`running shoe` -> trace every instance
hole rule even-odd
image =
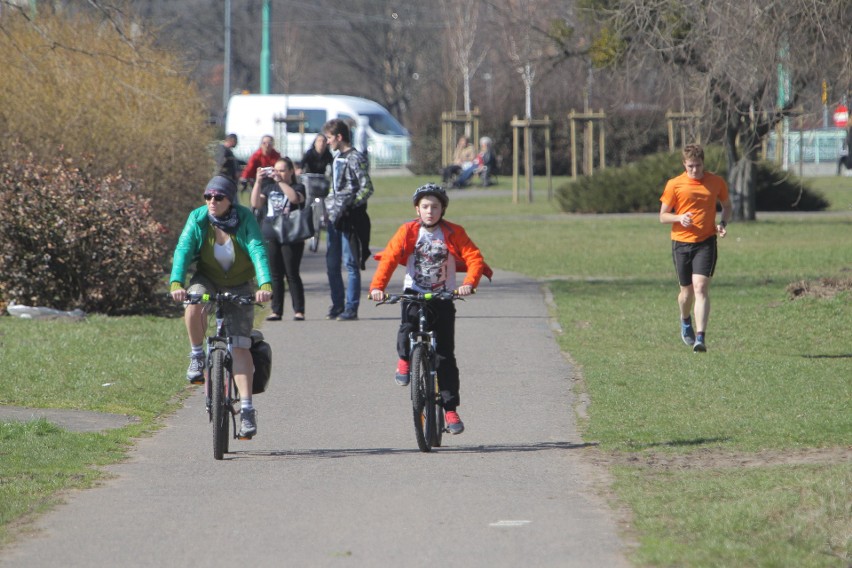
[[[241,411],[241,428],[237,438],[241,439],[251,439],[257,432],[257,425],[256,410],[252,408],[252,409]]]
[[[407,386],[410,381],[410,369],[409,362],[403,359],[399,359],[395,375],[395,381],[397,385],[402,386]]]
[[[199,354],[190,354],[190,363],[186,373],[187,380],[192,384],[204,384],[205,356],[203,352]]]
[[[694,330],[692,326],[691,318],[685,320],[681,320],[681,336],[684,343],[688,346],[694,346],[696,338]]]
[[[464,425],[456,411],[447,411],[445,414],[445,418],[447,431],[451,434],[456,435],[462,433],[464,430]]]

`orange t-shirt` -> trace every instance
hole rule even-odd
[[[667,204],[677,216],[691,211],[693,224],[689,227],[684,227],[679,223],[672,223],[671,239],[680,242],[701,242],[715,235],[715,229],[716,207],[717,201],[727,201],[729,197],[727,185],[723,178],[715,174],[705,172],[700,180],[693,180],[684,173],[668,181],[660,200],[663,204]]]

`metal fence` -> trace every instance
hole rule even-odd
[[[769,138],[766,151],[767,159],[775,161],[780,159],[780,163],[784,169],[790,169],[799,164],[826,164],[837,165],[846,135],[846,130],[834,127],[810,130],[791,130],[780,137],[774,131]],[[779,138],[783,143],[781,152],[778,151]]]

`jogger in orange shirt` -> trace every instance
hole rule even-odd
[[[681,339],[696,352],[706,352],[705,334],[710,312],[709,285],[714,274],[717,257],[717,237],[725,238],[727,224],[731,218],[732,208],[725,180],[720,176],[704,171],[704,151],[700,145],[692,144],[685,147],[682,152],[684,173],[668,181],[661,197],[660,223],[671,224],[672,256],[680,286],[678,301],[681,319]],[[722,207],[720,222],[716,224],[716,207],[718,201]],[[694,326],[691,318],[694,309]]]

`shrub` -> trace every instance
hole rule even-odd
[[[155,295],[162,283],[165,232],[163,226],[154,220],[149,199],[140,196],[138,183],[117,174],[95,178],[76,167],[70,159],[55,159],[50,168],[38,163],[31,156],[28,160],[0,165],[0,249],[4,268],[0,273],[0,296],[7,302],[66,310],[80,308],[88,312],[123,314],[151,311],[159,302]]]
[[[654,154],[622,168],[610,168],[568,183],[557,188],[556,194],[562,209],[567,212],[594,213],[659,212],[659,200],[667,180],[683,172],[680,152]],[[758,211],[816,211],[826,209],[829,204],[822,195],[808,187],[807,183],[795,176],[777,169],[771,163],[761,162],[756,165],[757,207]],[[723,150],[717,146],[705,148],[705,162],[707,169],[723,177],[728,175]]]
[[[99,158],[87,164],[87,173],[101,177],[120,170],[144,183],[137,189],[153,200],[155,217],[172,231],[175,240],[189,210],[200,204],[200,195],[215,166],[206,146],[214,133],[208,125],[204,103],[178,55],[156,47],[154,36],[131,18],[106,9],[91,11],[57,7],[60,3],[39,2],[37,19],[27,18],[27,10],[3,7],[0,39],[0,66],[4,70],[0,95],[0,155],[5,160],[34,158],[44,164],[56,162],[56,148],[62,147],[63,155],[78,158],[88,154]]]

